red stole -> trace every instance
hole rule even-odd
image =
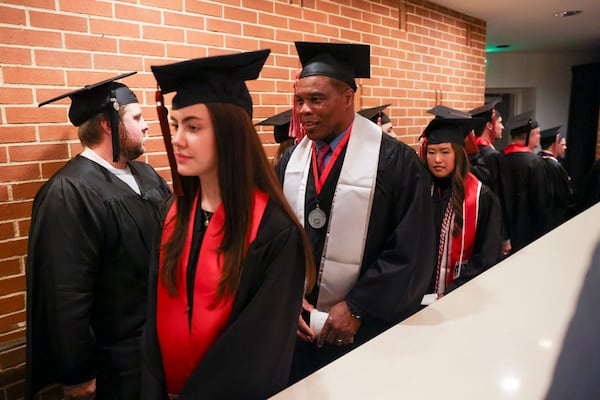
[[[527,146],[519,144],[509,144],[504,150],[504,154],[507,155],[512,153],[521,152],[532,152],[532,150]]]
[[[465,192],[465,197],[463,201],[463,226],[458,235],[455,236],[451,234],[454,228],[454,213],[452,213],[452,222],[446,232],[441,232],[441,235],[445,235],[447,246],[446,258],[438,268],[442,267],[445,268],[445,281],[444,292],[454,280],[460,276],[462,266],[468,263],[472,256],[476,232],[480,193],[482,184],[474,175],[468,173],[464,180]]]
[[[487,140],[480,136],[478,136],[477,138],[476,136],[475,142],[477,146],[490,147],[494,149],[496,148]]]
[[[187,266],[192,245],[193,217],[189,223],[186,242],[182,251],[178,268],[178,296],[171,296],[159,280],[157,291],[157,331],[165,374],[168,393],[178,394],[200,361],[226,327],[230,314],[234,296],[225,297],[222,301],[212,308],[221,274],[222,264],[222,255],[217,252],[222,241],[225,216],[223,207],[221,203],[214,213],[206,230],[200,250],[194,284],[194,292],[193,313],[190,327],[187,310],[188,305],[186,284]],[[255,239],[269,196],[255,189],[253,211],[251,216],[250,229],[247,241],[248,245]],[[165,254],[162,247],[173,233],[175,223],[176,203],[173,204],[166,218],[161,241],[160,264],[162,269]],[[197,193],[191,215],[195,215],[199,197]]]

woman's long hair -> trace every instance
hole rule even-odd
[[[449,200],[454,212],[454,228],[452,233],[453,237],[459,235],[463,225],[463,203],[465,196],[465,190],[464,181],[467,175],[470,171],[470,163],[464,146],[454,143],[450,143],[455,155],[455,165],[450,177],[451,179],[451,196]]]
[[[223,240],[218,250],[223,259],[222,275],[217,289],[216,304],[226,296],[235,294],[240,282],[247,249],[247,238],[250,228],[253,200],[253,193],[256,188],[268,194],[271,201],[280,206],[291,219],[301,232],[305,255],[306,277],[306,291],[310,290],[315,282],[315,268],[310,244],[301,225],[285,199],[278,179],[272,166],[269,162],[250,118],[241,107],[227,103],[206,103],[214,130],[218,166],[218,179],[225,215],[225,222],[223,228]],[[161,279],[172,295],[177,294],[178,265],[185,264],[186,260],[178,261],[186,241],[187,229],[193,204],[200,182],[198,176],[182,176],[183,196],[177,198],[177,215],[173,234],[165,245],[165,256]]]

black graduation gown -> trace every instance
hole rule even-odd
[[[139,366],[140,360],[139,341],[146,314],[147,279],[149,256],[154,237],[160,226],[162,205],[170,194],[170,190],[162,178],[147,164],[136,162],[128,163],[141,191],[140,196],[120,179],[98,164],[82,156],[77,156],[56,173],[39,191],[34,201],[30,231],[26,272],[27,284],[27,399],[31,399],[38,390],[47,384],[60,383],[67,385],[79,384],[96,377],[97,399],[133,399],[139,397]]]
[[[548,232],[565,222],[571,214],[574,204],[573,193],[571,187],[570,179],[567,173],[557,159],[553,157],[542,156],[546,169],[547,178],[549,185],[547,189],[546,198],[547,216],[548,214],[547,225],[545,231]]]
[[[583,211],[599,202],[600,202],[600,159],[596,159],[593,163],[589,171],[583,179],[583,183],[580,188],[578,197],[577,206],[579,212]]]
[[[490,187],[493,185],[492,177],[491,173],[488,168],[483,159],[483,156],[479,153],[472,153],[468,155],[471,168],[471,173],[480,181],[487,186]]]
[[[504,156],[501,152],[489,146],[479,145],[481,157],[490,175],[490,179],[487,181],[481,181],[496,194],[500,203],[502,212],[502,224],[503,236],[505,240],[510,238],[509,237],[506,226],[508,225],[506,206],[504,203],[504,188],[506,185],[504,175],[502,172],[502,167]]]
[[[460,275],[446,288],[445,295],[497,263],[500,259],[503,239],[501,228],[501,210],[498,198],[487,186],[483,185],[481,189],[477,223],[472,256],[466,266],[462,268]],[[452,192],[449,179],[434,179],[434,185],[432,193],[432,198],[434,209],[434,217],[437,247],[439,248],[441,227],[444,214]],[[436,274],[434,272],[427,292],[434,293]]]
[[[285,387],[289,373],[296,334],[298,317],[301,307],[305,275],[305,260],[300,230],[280,208],[269,200],[255,239],[249,247],[240,282],[226,328],[194,370],[179,396],[179,400],[242,399],[247,400],[267,398]],[[156,327],[156,292],[158,281],[158,252],[153,258],[150,271],[149,286],[148,318],[142,340],[142,400],[166,399],[166,386]]]
[[[430,181],[429,174],[413,150],[405,144],[382,133],[375,191],[363,258],[358,280],[345,299],[353,311],[361,316],[362,324],[354,338],[354,344],[346,346],[331,346],[326,344],[319,350],[315,344],[297,341],[297,353],[306,351],[315,356],[311,361],[298,361],[299,355],[295,355],[293,369],[302,370],[291,379],[293,381],[315,370],[399,322],[418,310],[435,265],[435,241],[433,233],[433,217],[430,196]],[[318,198],[320,207],[329,218],[333,196],[346,154],[346,147],[334,164]],[[303,223],[313,249],[317,269],[320,263],[327,229],[314,229],[308,224],[308,210]],[[311,210],[315,208],[317,200],[312,169],[308,178],[304,209]],[[284,172],[294,148],[288,150],[280,162],[278,170],[281,181],[284,182]],[[316,304],[317,288],[306,297],[312,304]],[[336,240],[332,236],[327,240]]]
[[[514,152],[504,156],[502,168],[506,183],[503,193],[507,216],[507,228],[510,236],[512,249],[511,253],[514,253],[526,246],[544,234],[548,216],[545,197],[548,185],[543,159],[531,152]]]

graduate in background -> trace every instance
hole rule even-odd
[[[76,126],[83,151],[60,169],[39,190],[33,204],[26,271],[27,285],[27,358],[26,399],[30,400],[46,384],[62,383],[66,399],[137,400],[140,396],[140,339],[145,321],[148,269],[153,239],[160,229],[161,211],[170,194],[167,184],[148,163],[133,161],[145,152],[144,140],[148,127],[135,94],[126,86],[115,81],[132,74],[127,73],[68,93],[44,102],[40,106],[68,97],[72,100],[68,119]]]
[[[433,203],[437,250],[437,267],[430,284],[428,292],[422,304],[427,305],[458,287],[498,262],[501,255],[502,240],[501,229],[501,209],[496,195],[470,172],[470,166],[465,149],[464,140],[481,119],[449,118],[439,118],[431,121],[424,131],[425,149],[424,161],[432,177],[431,196]]]
[[[175,199],[165,220],[160,249],[151,266],[148,322],[144,331],[142,378],[142,400],[173,398],[181,400],[212,399],[265,399],[286,386],[295,341],[296,323],[304,292],[314,281],[314,268],[310,247],[302,228],[286,202],[273,168],[269,163],[252,122],[252,100],[244,81],[256,79],[271,50],[259,51],[195,59],[167,65],[151,67],[162,93],[174,92],[170,121],[172,128],[172,148],[183,190],[183,194]]]
[[[387,114],[382,111],[392,104],[387,104],[381,106],[370,108],[365,109],[358,111],[358,115],[359,114],[370,120],[374,123],[381,127],[383,133],[385,133],[394,138],[397,138],[397,135],[395,134],[391,120]]]
[[[432,211],[429,199],[429,175],[413,149],[383,133],[379,127],[355,112],[354,101],[356,86],[355,77],[370,77],[370,47],[366,45],[331,43],[295,42],[303,68],[298,79],[294,96],[296,111],[306,135],[298,145],[288,151],[278,166],[286,197],[303,224],[311,242],[319,276],[317,288],[304,299],[302,316],[298,315],[298,337],[290,382],[295,382],[341,356],[417,311],[433,270],[434,246]]]
[[[559,126],[540,131],[540,144],[541,150],[537,153],[545,162],[547,177],[548,182],[550,186],[546,189],[547,209],[547,213],[548,217],[546,231],[547,232],[555,228],[567,220],[574,213],[574,198],[569,176],[557,158],[558,153],[562,147],[560,143]]]
[[[532,117],[532,111],[515,116],[508,124],[513,142],[504,150],[504,157],[501,167],[504,178],[503,199],[506,209],[507,232],[511,241],[511,254],[521,249],[538,238],[545,233],[548,216],[546,205],[546,191],[548,187],[544,162],[540,157],[533,153],[533,149],[538,146],[540,138],[540,129],[538,124]]]
[[[292,109],[290,109],[266,119],[256,124],[258,126],[274,126],[273,134],[275,141],[279,144],[277,152],[272,161],[273,166],[276,168],[285,151],[290,147],[294,145],[294,137],[289,137],[290,123],[292,116]]]

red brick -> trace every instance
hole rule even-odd
[[[206,18],[206,30],[215,32],[219,32],[232,34],[237,35],[241,35],[242,32],[241,27],[241,23],[237,22],[230,21],[226,21],[222,19],[210,18]]]
[[[66,124],[62,125],[43,125],[39,126],[39,137],[41,142],[47,141],[60,140],[71,140],[78,139],[77,132],[77,128],[70,124]]]
[[[143,60],[138,57],[120,55],[104,54],[94,54],[94,64],[96,68],[101,69],[117,70],[130,71],[139,71],[143,69]]]
[[[183,1],[181,0],[167,0],[169,1],[161,0],[145,0],[141,1],[142,6],[143,5],[153,6],[155,7],[164,8],[181,11],[183,10]]]
[[[26,287],[25,275],[17,275],[19,276],[7,277],[9,278],[0,279],[0,295],[2,296],[19,292],[25,291]],[[4,247],[5,243],[1,243],[0,246]],[[18,242],[26,242],[26,240],[22,240]]]
[[[18,9],[11,7],[0,6],[0,23],[14,25],[26,25],[26,17],[25,10],[21,9]]]
[[[4,371],[0,372],[0,387],[4,387],[17,382],[24,380],[26,371],[25,369],[25,365],[22,365],[15,368],[11,368]],[[1,342],[4,343],[4,341]]]
[[[219,33],[207,32],[189,31],[187,35],[187,42],[194,44],[199,44],[203,46],[211,46],[219,48],[224,48],[225,39],[224,35]]]
[[[187,44],[180,44],[166,43],[166,57],[171,59],[174,58],[180,58],[185,59],[189,58],[204,57],[206,56],[206,48],[201,48],[197,45]]]
[[[165,40],[177,42],[184,42],[184,30],[178,27],[174,27],[170,28],[168,27],[148,25],[142,25],[142,39],[159,40]]]
[[[8,191],[8,185],[4,184],[2,185],[0,185],[0,202],[8,201],[9,200]]]
[[[0,240],[9,239],[14,238],[15,236],[14,223],[12,222],[3,222],[5,223],[0,222]]]
[[[18,311],[24,310],[25,306],[25,298],[24,294],[17,294],[17,295],[6,297],[0,299],[0,315],[4,315]]]
[[[106,52],[117,53],[117,39],[101,35],[91,35],[81,34],[65,33],[65,47],[74,50],[85,50],[99,52]]]
[[[141,40],[135,40],[119,39],[119,49],[121,54],[126,54],[149,55],[159,57],[165,56],[165,43],[150,42]]]
[[[248,9],[239,8],[224,6],[223,11],[223,18],[227,20],[237,21],[247,23],[258,23],[257,12],[248,10]]]
[[[31,221],[30,219],[24,219],[26,220],[21,220],[17,221],[18,228],[18,232],[19,232],[21,237],[22,236],[27,235],[30,229]],[[32,197],[31,198],[27,198],[24,200],[31,200],[34,198]],[[15,196],[14,195],[16,201],[17,200],[19,199]]]
[[[10,367],[15,366],[25,361],[25,346],[21,346],[2,353],[0,353],[0,368],[5,369]],[[21,389],[13,393],[16,394],[24,395],[24,383]],[[14,399],[19,397],[9,397]]]
[[[60,9],[62,12],[66,11],[76,13],[80,13],[86,15],[94,15],[108,17],[112,17],[112,7],[110,3],[95,1],[67,0],[60,0]]]
[[[55,0],[3,0],[3,3],[9,3],[16,4],[20,6],[27,6],[35,8],[55,9]]]
[[[274,39],[275,35],[275,30],[270,27],[254,25],[244,25],[243,32],[244,36],[248,37],[259,38]]]
[[[244,37],[226,37],[226,45],[228,49],[232,49],[245,51],[256,50],[258,47],[258,40],[252,38]]]
[[[40,188],[45,183],[40,181],[41,182],[30,182],[12,185],[13,195],[13,200],[29,200],[33,198]]]
[[[103,19],[89,18],[90,31],[91,33],[112,35],[120,37],[140,38],[141,30],[139,24],[120,21],[116,21]]]
[[[31,58],[31,53],[30,49],[22,48],[16,48],[3,46],[0,55],[0,63],[7,65],[11,64],[14,65],[28,65],[32,63]],[[0,36],[2,36],[2,31],[0,28]]]
[[[297,6],[291,5],[281,2],[274,2],[274,14],[284,17],[291,17],[301,19],[301,8]]]
[[[163,11],[164,25],[167,26],[176,26],[181,28],[202,29],[204,28],[205,21],[205,17],[200,15],[190,14],[185,14]]]
[[[35,107],[5,107],[6,118],[6,122],[10,124],[29,123],[52,122],[61,122],[65,121],[66,116],[64,108],[48,107],[39,108]]]
[[[160,24],[161,22],[161,11],[138,6],[139,5],[128,5],[119,3],[115,3],[115,18],[121,20],[119,19],[131,20],[140,22]],[[171,22],[165,21],[166,25],[173,25]]]
[[[32,202],[28,201],[21,201],[19,202],[9,202],[1,203],[0,206],[1,215],[6,219],[29,218],[31,211]]]
[[[68,158],[68,148],[66,144],[32,144],[34,145],[18,146],[13,146],[9,147],[9,157],[11,162],[40,161],[62,159]]]
[[[27,180],[36,179],[40,178],[39,168],[37,164],[21,164],[19,165],[0,165],[0,176],[2,176],[4,182],[19,181]]]
[[[36,64],[42,66],[48,66],[61,67],[88,68],[92,67],[92,55],[88,53],[83,53],[79,51],[69,51],[69,52],[60,50],[56,51],[52,50],[44,50],[36,49],[35,54]]]
[[[218,17],[222,17],[223,13],[223,6],[217,3],[199,0],[185,0],[185,9],[187,12],[210,16]]]
[[[43,163],[42,162],[41,167],[42,173],[41,171],[42,178],[47,179],[48,179],[62,167],[67,162],[65,161],[58,161],[56,162],[51,162]],[[78,148],[81,148],[80,144]]]
[[[30,23],[32,27],[49,29],[82,32],[87,32],[87,16],[80,16],[66,15],[54,12],[42,12],[30,10],[29,15]]]
[[[4,83],[26,84],[53,85],[64,85],[64,73],[60,70],[36,68],[13,67],[3,66]]]
[[[8,259],[0,261],[0,276],[8,276],[12,275],[21,274],[22,273],[20,265],[19,260],[15,258],[11,258],[13,259]]]
[[[10,87],[3,87],[0,93],[0,104],[31,104],[33,101],[32,89],[28,88]]]

